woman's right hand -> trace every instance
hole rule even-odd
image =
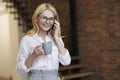
[[[36,57],[40,56],[44,54],[44,51],[41,45],[39,45],[35,47],[33,51],[33,55],[37,56]]]
[[[29,56],[25,62],[25,66],[26,64],[27,68],[30,68],[34,62],[35,59],[39,56],[44,54],[44,52],[42,48],[43,47],[39,45],[37,46],[33,49],[33,52],[31,56],[30,54],[30,58]]]

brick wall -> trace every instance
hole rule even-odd
[[[76,0],[77,10],[77,28],[78,32],[79,50],[79,54],[81,57],[81,63],[85,63],[88,64],[88,67],[83,69],[83,71],[93,71],[97,73],[93,76],[84,78],[81,80],[120,80],[120,76],[119,78],[120,72],[120,0]]]

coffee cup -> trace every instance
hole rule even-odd
[[[44,51],[44,55],[48,55],[51,54],[52,50],[52,42],[44,42],[46,43],[42,43],[42,47]]]

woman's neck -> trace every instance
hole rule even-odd
[[[42,41],[46,41],[46,35],[49,34],[45,31],[39,31],[38,33],[38,37],[39,36],[44,40]]]

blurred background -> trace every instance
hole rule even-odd
[[[63,39],[66,47],[69,50],[72,57],[72,61],[71,65],[65,67],[60,65],[60,76],[66,80],[120,80],[119,76],[120,74],[120,0],[0,0],[0,80],[21,80],[17,72],[16,71],[16,59],[21,38],[26,34],[26,32],[32,28],[32,25],[31,18],[34,11],[38,5],[44,2],[47,3],[51,3],[56,9],[59,15],[60,19],[61,27],[63,36],[67,36]]]

